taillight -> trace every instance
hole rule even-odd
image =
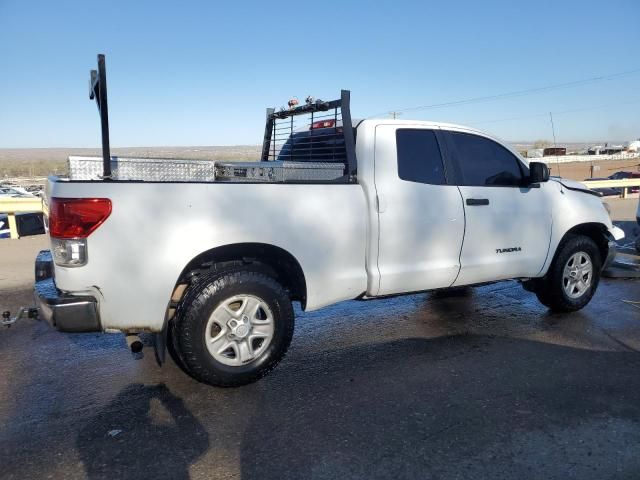
[[[324,120],[313,122],[311,125],[310,130],[322,128],[330,128],[335,127],[336,123],[335,119],[332,119],[328,120]]]
[[[101,225],[109,216],[111,212],[111,200],[103,198],[84,198],[80,199],[58,198],[52,198],[49,208],[49,232],[51,237],[52,253],[54,261],[57,265],[65,267],[79,267],[84,265],[88,262],[87,245],[87,237]]]
[[[52,198],[49,209],[49,231],[51,237],[61,239],[69,239],[86,238],[94,231],[108,218],[111,213],[112,207],[110,199],[102,198]]]

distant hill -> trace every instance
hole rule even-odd
[[[36,148],[32,149],[0,149],[0,178],[7,177],[30,176],[45,176],[51,174],[65,174],[67,167],[67,157],[72,156],[102,156],[101,149],[97,148]],[[171,159],[178,158],[200,160],[219,160],[242,161],[259,160],[261,152],[261,145],[249,145],[247,146],[200,146],[178,147],[140,147],[112,148],[112,155],[139,158],[162,158]]]

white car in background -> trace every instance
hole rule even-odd
[[[11,186],[4,185],[0,187],[0,198],[4,197],[19,198],[31,198],[36,196],[32,194],[26,190],[20,187],[11,185]]]

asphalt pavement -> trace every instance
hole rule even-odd
[[[156,365],[148,337],[143,359],[134,360],[120,334],[62,334],[35,320],[26,320],[0,332],[0,479],[52,478],[57,479],[145,478],[338,479],[459,479],[633,479],[640,478],[640,307],[624,301],[640,301],[640,280],[604,279],[593,301],[582,311],[566,315],[552,315],[515,281],[444,293],[419,294],[384,300],[346,302],[317,312],[298,312],[296,331],[288,356],[266,379],[240,389],[219,389],[196,383],[170,361],[161,368]],[[0,305],[8,309],[28,300],[31,265],[19,268],[44,243],[42,237],[21,240],[0,250]]]

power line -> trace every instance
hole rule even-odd
[[[639,73],[640,69],[636,69],[627,71],[593,77],[585,79],[569,82],[522,90],[485,96],[476,97],[454,101],[425,105],[403,108],[405,109],[394,109],[395,113],[411,112],[423,110],[447,107],[464,105],[502,99],[533,94],[559,89],[576,87],[591,83],[617,78],[628,75]],[[366,117],[370,118],[382,115],[388,114],[388,111]]]
[[[553,112],[554,115],[560,115],[579,112],[594,110],[611,107],[636,104],[640,103],[640,99],[634,100],[590,107],[587,107]],[[504,122],[507,121],[514,121],[548,116],[549,112],[545,113],[541,113],[515,117],[509,117],[498,119],[486,120],[475,122],[469,122],[470,124],[475,125]]]

